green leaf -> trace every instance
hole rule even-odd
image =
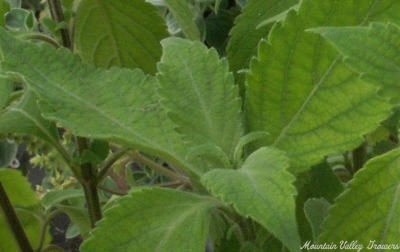
[[[326,200],[323,198],[315,199],[317,198],[311,198],[306,201],[304,205],[304,209],[305,215],[307,218],[311,226],[314,240],[318,237],[321,231],[321,225],[328,213],[328,208],[330,207],[330,203]]]
[[[236,18],[234,27],[232,29],[230,34],[231,36],[227,48],[227,54],[230,67],[235,73],[239,70],[243,69],[247,69],[251,58],[257,53],[257,45],[261,39],[267,36],[271,26],[264,26],[259,29],[255,28],[263,21],[275,16],[284,11],[298,2],[298,0],[250,0],[245,6],[241,15]]]
[[[31,244],[36,247],[39,243],[40,239],[41,225],[41,220],[36,217],[34,212],[28,209],[38,205],[39,200],[31,188],[30,184],[25,177],[23,177],[20,171],[8,169],[0,169],[0,180],[12,204],[16,209],[17,215],[24,229]],[[5,219],[4,218],[2,211],[0,211],[0,251],[19,251],[17,245]]]
[[[330,210],[327,218],[322,227],[323,231],[318,241],[336,242],[342,240],[356,240],[361,244],[368,245],[371,240],[375,240],[378,243],[390,244],[391,243],[398,243],[400,235],[400,230],[399,226],[400,220],[400,171],[399,167],[400,159],[400,148],[370,160],[354,177],[350,183],[347,190],[338,198],[333,206]]]
[[[41,107],[44,117],[57,121],[63,126],[69,129],[75,134],[80,136],[110,140],[160,156],[176,164],[182,168],[187,168],[190,166],[184,163],[184,146],[179,135],[174,132],[174,127],[161,107],[156,92],[156,80],[152,77],[144,75],[140,70],[136,70],[113,68],[109,70],[97,69],[92,66],[83,64],[67,50],[61,49],[56,50],[46,45],[37,45],[20,41],[1,31],[0,36],[0,47],[3,54],[2,67],[4,71],[18,72],[24,79],[28,86],[36,92],[42,100]],[[192,166],[189,171],[195,172]],[[114,87],[118,82],[118,88]]]
[[[15,158],[17,153],[18,145],[13,141],[6,140],[2,140],[1,142],[0,140],[0,167],[5,167],[9,166],[13,159],[14,160]]]
[[[228,10],[224,9],[219,10],[218,13],[212,13],[208,15],[205,19],[206,33],[205,42],[208,46],[216,49],[220,55],[226,55],[226,47],[229,40],[229,33],[233,25],[234,20],[238,12],[238,8],[232,8]]]
[[[177,38],[170,38],[161,42],[164,50],[161,62],[158,67],[160,72],[158,78],[161,86],[160,93],[163,98],[163,102],[167,108],[171,119],[178,125],[177,129],[184,137],[184,139],[194,145],[214,144],[221,148],[228,157],[232,157],[234,148],[236,145],[241,134],[240,100],[238,96],[237,88],[234,83],[233,76],[229,72],[227,62],[219,59],[217,52],[213,49],[208,49],[199,42],[193,42]]]
[[[200,33],[195,22],[195,16],[193,11],[190,7],[188,1],[176,0],[164,0],[169,10],[172,14],[176,20],[186,37],[192,40],[200,40]]]
[[[25,207],[30,207],[38,204],[39,201],[26,178],[22,175],[20,171],[9,169],[0,169],[0,181],[5,189],[7,194],[10,199],[11,203],[16,206]]]
[[[111,1],[107,0],[81,0],[75,18],[75,51],[81,56],[84,61],[103,67],[118,66],[131,67],[129,68],[138,67],[149,73],[154,73],[156,70],[156,65],[161,55],[160,40],[167,36],[166,27],[162,18],[158,14],[156,8],[143,0],[134,0],[130,1],[116,0]]]
[[[37,97],[30,91],[26,91],[20,101],[16,102],[5,109],[0,115],[0,133],[12,133],[27,134],[35,136],[40,138],[50,143],[56,144],[58,141],[58,133],[56,128],[54,124],[46,120],[41,116],[41,112],[38,107],[37,102]]]
[[[293,185],[294,177],[286,170],[289,166],[289,161],[283,152],[269,147],[263,147],[251,154],[246,160],[241,168],[237,170],[216,169],[209,172],[202,176],[202,183],[211,191],[213,195],[220,197],[226,203],[233,204],[234,208],[242,215],[251,217],[269,231],[287,247],[292,251],[300,251],[300,239],[297,231],[297,227],[295,217],[295,203],[294,198],[296,191]]]
[[[8,105],[9,100],[13,90],[13,83],[9,79],[4,77],[0,77],[0,111],[7,105]]]
[[[25,209],[21,210],[20,209],[16,209],[17,216],[26,234],[31,245],[35,248],[39,246],[41,237],[40,238],[42,224],[42,220],[37,218],[37,213],[35,213]],[[3,217],[2,213],[0,213],[0,251],[20,251],[18,246],[13,235],[10,230],[6,221]],[[45,239],[44,244],[48,244],[50,241],[50,237],[46,230],[46,235]]]
[[[82,190],[78,189],[67,189],[65,190],[58,190],[47,192],[41,200],[41,203],[44,207],[47,210],[66,200],[76,198],[83,198],[84,194]]]
[[[373,23],[368,27],[343,27],[339,28],[333,27],[324,27],[310,30],[319,33],[334,45],[337,50],[345,57],[345,62],[358,72],[363,74],[362,77],[368,80],[371,80],[379,84],[383,87],[383,93],[394,100],[397,104],[400,100],[400,87],[399,83],[400,75],[400,60],[398,57],[398,49],[400,45],[400,30],[398,26],[394,24],[389,24]]]
[[[190,193],[166,189],[153,188],[155,189],[143,189],[139,191],[135,191],[124,197],[118,201],[118,205],[105,212],[103,220],[99,222],[97,226],[92,232],[90,237],[84,243],[81,247],[81,252],[90,251],[145,251],[164,252],[177,251],[204,252],[209,228],[210,210],[215,207],[218,203],[211,198],[200,196]]]
[[[5,17],[4,19],[5,14],[9,11],[10,7],[8,3],[6,2],[8,1],[3,0],[1,1],[0,2],[0,26],[4,26],[5,22]]]
[[[35,23],[34,22],[34,15],[32,11],[29,11],[25,9],[19,8],[14,8],[7,12],[4,18],[5,18],[5,25],[8,29],[16,32],[20,32],[29,31],[33,29]]]
[[[260,43],[257,59],[253,59],[247,78],[247,95],[246,108],[247,124],[249,131],[255,131],[264,130],[270,133],[270,138],[262,144],[272,145],[286,151],[293,162],[292,170],[296,172],[304,171],[327,155],[344,151],[356,147],[361,143],[363,136],[376,128],[380,122],[388,116],[390,108],[386,102],[377,96],[377,88],[372,84],[360,80],[358,75],[348,69],[342,62],[340,56],[326,43],[318,36],[304,31],[310,27],[329,25],[352,25],[371,20],[378,20],[382,17],[381,13],[382,9],[393,8],[400,10],[400,2],[395,0],[373,2],[365,0],[355,1],[317,1],[303,0],[298,12],[290,11],[284,23],[275,25],[271,32],[268,40]]]
[[[84,237],[86,237],[91,229],[91,225],[89,217],[87,208],[83,207],[71,206],[64,205],[60,205],[56,207],[58,208],[57,209],[67,214],[73,224],[77,226],[79,229],[80,234]]]
[[[313,239],[313,231],[308,219],[304,211],[304,206],[305,202],[311,198],[322,198],[326,199],[331,204],[339,194],[343,192],[344,187],[337,177],[333,172],[331,167],[325,162],[322,163],[315,166],[313,166],[308,172],[297,175],[296,184],[298,195],[296,198],[296,217],[299,228],[300,235],[301,233],[302,243]]]

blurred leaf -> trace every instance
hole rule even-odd
[[[8,105],[13,89],[13,82],[9,79],[4,77],[0,77],[0,113],[6,105]]]
[[[196,18],[192,10],[189,5],[189,2],[185,0],[164,0],[164,1],[179,25],[183,32],[186,36],[188,39],[195,40],[200,40],[200,33],[195,22],[195,18]]]
[[[38,204],[39,200],[31,188],[31,186],[27,180],[24,176],[22,176],[21,172],[16,170],[10,169],[0,169],[0,181],[5,189],[7,194],[11,201],[12,205],[22,207],[30,207]]]
[[[75,206],[60,205],[56,208],[66,214],[67,214],[73,224],[77,226],[79,228],[79,232],[85,239],[87,235],[88,235],[90,230],[92,229],[91,226],[90,220],[88,214],[87,208],[83,207]]]
[[[225,55],[225,48],[229,40],[229,32],[232,28],[234,19],[236,15],[236,10],[221,10],[217,13],[212,13],[208,15],[205,21],[206,23],[206,41],[207,45],[213,47],[218,51],[220,55]]]
[[[22,225],[29,240],[33,247],[37,247],[39,245],[41,229],[41,220],[37,218],[37,213],[34,212],[33,208],[38,205],[39,201],[38,197],[35,194],[26,178],[22,176],[22,175],[19,171],[10,169],[0,169],[0,180],[13,206],[15,207],[18,218]],[[0,251],[18,251],[18,247],[1,210],[0,212]]]
[[[41,116],[41,112],[38,107],[37,102],[37,97],[30,91],[28,90],[24,92],[23,97],[17,102],[15,102],[0,113],[0,133],[14,133],[32,135],[40,138],[51,144],[56,145],[58,144],[58,133],[56,128],[54,124],[46,120]]]
[[[5,18],[5,25],[9,30],[16,31],[28,31],[33,29],[35,23],[34,18],[34,16],[32,12],[24,9],[16,8],[18,9],[12,9],[8,12],[6,13]]]
[[[82,190],[80,189],[67,189],[65,190],[56,190],[48,192],[47,192],[41,200],[41,204],[44,206],[45,210],[47,210],[66,200],[74,198],[83,198],[84,194]]]
[[[17,153],[17,150],[18,146],[15,142],[11,142],[7,140],[3,140],[5,141],[0,141],[0,167],[7,167],[15,157]]]
[[[10,7],[8,3],[6,2],[8,1],[3,0],[1,1],[0,2],[0,26],[4,26],[5,22],[5,14],[9,11]]]
[[[262,38],[266,38],[270,30],[270,26],[265,26],[258,29],[256,28],[261,22],[286,10],[290,7],[296,4],[299,0],[250,0],[243,9],[243,13],[235,19],[235,24],[230,33],[230,37],[227,48],[227,56],[231,70],[233,71],[236,76],[238,84],[243,85],[244,79],[244,75],[236,75],[238,70],[248,69],[250,60],[257,52],[257,45]]]
[[[321,231],[321,226],[328,213],[328,208],[330,207],[330,203],[323,198],[315,199],[317,198],[311,198],[306,201],[304,205],[304,209],[305,215],[307,218],[311,226],[314,240],[320,235]]]

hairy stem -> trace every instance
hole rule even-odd
[[[130,151],[129,154],[133,159],[142,164],[147,166],[160,174],[169,178],[175,181],[180,181],[184,184],[186,184],[190,185],[190,180],[186,177],[170,170],[167,168],[163,166],[144,156],[137,151]]]
[[[117,195],[122,196],[126,195],[128,193],[120,191],[113,189],[103,186],[98,186],[98,188],[106,192]]]
[[[65,20],[64,15],[62,8],[61,1],[59,0],[48,0],[48,3],[51,15],[53,20],[58,23],[62,22]],[[62,42],[64,47],[71,49],[72,49],[72,44],[68,30],[65,28],[61,28],[60,30]]]
[[[31,245],[19,220],[12,206],[7,194],[3,187],[2,183],[0,181],[0,204],[6,220],[19,247],[21,251],[28,252],[33,252],[33,250]]]
[[[42,33],[34,32],[30,33],[25,33],[18,36],[18,37],[23,39],[38,40],[45,42],[55,47],[55,48],[59,48],[60,46],[60,44],[54,39],[53,38]]]

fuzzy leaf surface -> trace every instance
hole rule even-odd
[[[115,68],[109,70],[99,69],[89,65],[82,64],[80,60],[68,51],[63,49],[56,50],[44,45],[40,46],[19,41],[9,35],[4,31],[0,31],[0,48],[3,53],[2,70],[10,72],[16,72],[22,75],[27,85],[37,93],[42,100],[41,107],[44,117],[56,121],[77,135],[92,138],[110,140],[160,156],[183,167],[187,167],[183,161],[183,145],[179,136],[174,131],[174,127],[167,117],[160,105],[156,92],[156,79],[146,75],[139,70],[134,70]],[[119,88],[114,88],[117,83]]]
[[[393,99],[396,103],[400,102],[400,87],[399,83],[400,75],[400,59],[399,55],[400,41],[400,29],[397,25],[393,24],[372,23],[369,27],[343,27],[339,28],[333,27],[323,27],[312,30],[319,33],[334,45],[337,50],[345,57],[345,62],[352,68],[358,72],[363,74],[363,78],[373,81],[383,86],[383,93]]]
[[[232,156],[234,147],[235,147],[242,132],[241,128],[240,101],[238,97],[238,90],[234,83],[232,74],[229,72],[227,62],[219,59],[217,52],[213,49],[208,49],[199,42],[193,42],[177,38],[170,38],[162,41],[163,51],[163,55],[160,63],[158,67],[160,74],[157,76],[160,83],[160,93],[171,118],[177,126],[177,130],[184,136],[184,139],[194,145],[214,144],[223,150],[229,158]]]
[[[30,91],[26,91],[21,99],[17,102],[12,104],[4,109],[0,114],[0,133],[12,133],[25,134],[35,136],[40,138],[50,143],[57,143],[58,139],[58,133],[56,128],[54,124],[46,120],[41,116],[41,112],[37,103],[37,98],[35,94]]]
[[[283,152],[269,147],[263,147],[250,155],[245,161],[242,167],[238,170],[216,169],[209,172],[202,176],[202,183],[210,190],[212,194],[220,198],[225,202],[229,204],[233,204],[234,208],[242,215],[251,217],[269,231],[287,247],[292,251],[300,251],[300,239],[297,230],[297,226],[295,218],[295,202],[294,198],[296,191],[293,185],[294,180],[294,176],[287,171],[289,164],[289,160]]]
[[[156,8],[143,0],[134,0],[130,1],[116,0],[111,1],[107,0],[82,0],[79,4],[75,19],[76,19],[74,34],[75,50],[82,58],[86,62],[95,64],[96,66],[107,67],[113,66],[138,67],[149,73],[154,73],[156,70],[156,65],[161,55],[160,40],[167,36],[166,27],[162,18],[158,14]]]
[[[325,241],[334,242],[342,240],[357,240],[362,244],[368,245],[371,240],[375,240],[377,244],[381,243],[385,244],[398,243],[400,235],[400,171],[399,167],[400,161],[400,148],[370,160],[355,176],[344,193],[338,197],[333,206],[330,210],[327,218],[322,227],[322,233],[318,241]]]
[[[216,206],[216,201],[211,198],[200,196],[190,193],[167,189],[152,188],[154,189],[145,189],[133,192],[119,200],[116,206],[105,212],[103,220],[99,222],[97,226],[81,247],[82,252],[91,251],[143,251],[166,252],[175,251],[204,252],[209,228],[209,213],[212,208]]]
[[[169,10],[170,10],[186,37],[192,40],[200,40],[200,33],[195,22],[195,18],[194,14],[189,5],[189,1],[175,0],[164,0]]]
[[[300,6],[298,12],[290,11],[284,23],[275,25],[270,34],[268,41],[263,41],[259,46],[258,57],[251,62],[250,70],[247,76],[247,95],[246,106],[247,126],[249,131],[256,131],[263,130],[270,133],[270,138],[262,144],[272,145],[286,151],[293,162],[292,170],[296,172],[304,171],[327,155],[356,147],[362,140],[363,135],[375,129],[381,121],[389,115],[389,107],[386,101],[377,96],[377,90],[376,86],[359,79],[358,75],[345,66],[337,52],[319,37],[305,30],[311,27],[330,25],[341,26],[360,24],[367,21],[384,19],[388,17],[382,14],[384,9],[392,8],[400,11],[400,2],[395,0],[381,1],[358,0],[350,1],[317,1],[303,0]]]

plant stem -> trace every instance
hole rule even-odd
[[[126,195],[127,194],[126,192],[118,191],[114,189],[108,188],[104,186],[98,186],[98,188],[106,192],[117,195],[122,196]]]
[[[102,218],[102,212],[97,189],[97,171],[95,167],[93,167],[91,163],[84,163],[80,165],[81,183],[83,187],[87,206],[88,208],[89,217],[91,222],[91,226],[95,228],[95,223]],[[79,153],[82,157],[84,151],[88,149],[88,140],[85,138],[77,137],[77,145]]]
[[[86,201],[91,222],[91,226],[94,227],[96,222],[102,218],[102,214],[101,207],[98,195],[97,186],[97,170],[89,163],[84,163],[77,167],[71,164],[71,169],[73,170],[74,174],[80,182],[83,187]],[[48,0],[49,7],[52,18],[55,22],[59,23],[65,20],[63,11],[62,6],[60,0]],[[64,28],[60,29],[63,46],[67,48],[72,49],[72,43],[67,29]],[[87,138],[77,137],[77,145],[80,156],[88,149],[88,142]]]
[[[101,207],[98,195],[97,184],[95,180],[90,180],[85,183],[85,182],[82,184],[84,191],[86,201],[88,209],[89,216],[91,223],[91,227],[94,228],[97,221],[98,221],[102,218],[102,214]]]
[[[173,180],[180,181],[184,184],[186,184],[190,185],[190,180],[186,177],[177,173],[174,172],[161,165],[146,157],[141,154],[137,151],[130,151],[129,154],[133,159],[142,164],[147,166],[157,172]]]
[[[60,44],[54,39],[53,38],[42,33],[34,32],[30,33],[25,33],[20,35],[19,37],[23,39],[39,40],[47,43],[55,47],[55,48],[59,48],[60,46]]]
[[[361,169],[364,164],[366,160],[367,151],[366,148],[366,144],[364,141],[360,146],[353,150],[352,154],[353,160],[352,172],[353,174],[360,169]]]
[[[42,251],[44,245],[46,234],[47,228],[50,222],[57,214],[61,213],[63,212],[57,209],[52,212],[46,217],[44,221],[42,221],[41,229],[40,234],[40,242],[36,250],[34,251]]]
[[[33,249],[29,241],[19,220],[3,187],[1,181],[0,183],[0,204],[2,209],[4,213],[5,218],[14,236],[15,240],[16,240],[21,251],[28,252],[33,252]]]
[[[62,8],[62,6],[60,0],[48,0],[49,7],[52,18],[55,22],[59,23],[64,21],[65,20],[64,15]],[[64,47],[71,49],[72,49],[72,43],[69,34],[68,30],[65,28],[61,28],[60,30],[62,42]]]

